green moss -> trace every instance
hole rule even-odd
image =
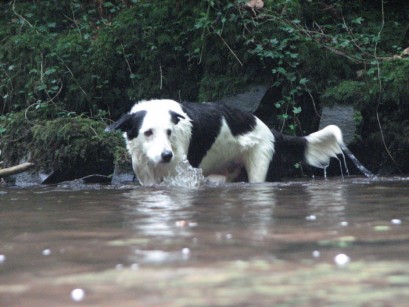
[[[55,168],[67,167],[74,165],[80,161],[86,164],[96,163],[108,161],[113,161],[114,154],[113,152],[116,147],[122,144],[122,140],[115,134],[108,134],[103,131],[106,125],[102,122],[80,117],[62,118],[51,121],[47,121],[44,126],[37,126],[33,127],[32,157],[33,161],[41,161],[41,164]]]
[[[321,97],[321,100],[328,105],[335,104],[333,103],[344,104],[357,105],[360,103],[364,103],[370,100],[370,98],[367,85],[361,81],[348,80],[340,82],[338,85],[328,88]]]
[[[123,141],[120,135],[113,133],[108,133],[104,132],[105,124],[104,122],[78,116],[45,121],[38,120],[34,123],[25,119],[26,114],[22,113],[14,113],[13,117],[2,118],[0,125],[4,129],[1,140],[1,145],[4,158],[8,164],[13,164],[17,162],[22,158],[26,158],[35,163],[36,167],[43,170],[69,168],[79,164],[98,164],[109,163],[113,164],[114,158],[114,152],[117,147],[123,146]]]

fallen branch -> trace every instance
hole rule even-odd
[[[23,172],[24,172],[33,166],[34,166],[34,163],[26,162],[28,163],[25,163],[11,167],[2,169],[0,169],[0,178]]]

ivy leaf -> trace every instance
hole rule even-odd
[[[301,113],[302,109],[301,107],[293,107],[293,112],[294,114],[298,114]]]
[[[352,20],[351,22],[354,24],[361,25],[364,20],[364,18],[360,17],[357,18]]]
[[[53,68],[48,68],[45,72],[44,74],[46,75],[50,75],[56,72],[57,70],[56,69],[52,67]]]
[[[304,85],[308,83],[309,80],[306,78],[302,78],[299,82],[300,85]]]

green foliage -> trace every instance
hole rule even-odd
[[[325,93],[321,97],[322,101],[329,105],[336,103],[343,104],[357,104],[370,102],[372,98],[369,94],[367,86],[364,81],[347,80],[341,82],[336,86],[331,87],[327,89]]]
[[[322,97],[324,101],[353,104],[360,114],[358,122],[359,126],[360,139],[365,145],[369,152],[377,153],[376,159],[378,164],[373,165],[373,169],[379,168],[381,164],[389,165],[389,172],[409,172],[409,163],[407,157],[409,150],[409,143],[407,138],[409,131],[409,93],[408,91],[409,59],[396,59],[381,63],[379,67],[373,67],[367,70],[363,75],[361,81],[345,81],[336,86],[329,88]]]
[[[26,118],[26,114],[23,112],[13,112],[4,116],[0,116],[0,149],[2,152],[2,159],[10,164],[18,163],[20,159],[27,156],[27,144],[31,143],[32,137],[31,127],[32,125]]]
[[[195,2],[168,0],[46,1],[9,1],[3,4],[0,13],[0,98],[0,146],[11,145],[2,153],[11,157],[25,147],[25,142],[39,146],[48,146],[52,139],[59,139],[36,127],[47,127],[47,121],[67,127],[68,122],[86,118],[115,118],[128,110],[135,100],[164,97],[179,100],[210,101],[239,92],[251,84],[260,83],[270,86],[274,94],[267,103],[272,106],[278,119],[276,127],[293,134],[304,132],[300,123],[304,117],[310,122],[319,122],[316,114],[324,104],[338,102],[356,104],[362,117],[362,131],[380,133],[374,118],[381,117],[383,128],[391,126],[391,131],[398,131],[402,123],[401,118],[392,114],[395,109],[406,111],[406,58],[398,62],[389,60],[409,46],[409,35],[407,29],[407,15],[409,4],[404,1],[341,1],[265,0],[263,9],[258,10],[247,7],[245,0],[230,1],[210,0]],[[73,152],[81,147],[70,147],[65,143],[55,160],[62,162],[64,154],[76,156]],[[74,141],[65,129],[59,129],[66,143]],[[386,142],[399,143],[387,135]],[[362,137],[364,141],[374,139]]]

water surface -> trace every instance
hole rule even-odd
[[[111,306],[115,304],[123,306],[245,306],[300,305],[305,306],[328,305],[356,305],[405,306],[409,300],[409,181],[405,178],[379,178],[375,180],[360,178],[313,180],[267,184],[236,184],[220,186],[202,186],[198,188],[165,187],[107,186],[88,186],[66,185],[25,189],[7,188],[0,189],[0,306],[67,306],[72,305]]]

